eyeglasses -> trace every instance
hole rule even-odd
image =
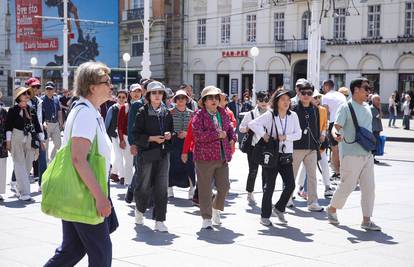
[[[208,95],[207,97],[206,95],[206,100],[212,100],[210,101],[216,100],[220,100],[220,96],[218,95]]]
[[[162,91],[151,91],[151,94],[154,95],[162,95],[165,93]]]
[[[109,80],[99,82],[98,84],[105,84],[109,86],[113,85],[112,84],[111,79],[107,79]]]
[[[178,96],[174,99],[181,100],[187,100],[187,97],[185,96]]]
[[[311,91],[306,90],[304,91],[300,91],[300,94],[304,96],[312,96],[313,94],[313,92]]]

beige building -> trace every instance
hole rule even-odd
[[[4,98],[12,95],[12,86],[11,82],[10,55],[10,14],[9,10],[10,1],[0,1],[0,90],[2,91]]]
[[[152,78],[162,81],[169,87],[176,89],[181,84],[183,75],[182,62],[182,18],[182,0],[152,0],[150,15],[151,19],[150,38],[150,54]],[[143,26],[144,0],[120,0],[119,3],[119,28],[120,66],[124,67],[125,65],[122,59],[122,55],[127,52],[131,55],[131,60],[127,65],[138,72],[135,76],[138,81],[140,77],[139,73],[142,68],[141,66],[144,36]]]
[[[310,14],[306,0],[281,0],[277,1],[255,0],[196,0],[185,2],[185,72],[184,79],[193,84],[196,90],[200,90],[204,85],[211,84],[218,86],[230,94],[240,94],[246,88],[251,89],[253,80],[253,61],[248,52],[251,47],[256,46],[261,50],[256,60],[256,86],[258,90],[271,90],[281,86],[290,89],[298,78],[306,77],[308,29]],[[381,94],[382,102],[386,103],[389,96],[395,90],[403,91],[414,90],[414,0],[382,0],[356,1],[338,0],[325,2],[321,18],[322,31],[321,52],[321,79],[332,78],[338,87],[348,85],[352,79],[362,75],[368,77],[375,86],[375,90]],[[329,2],[335,2],[336,6],[329,6]]]

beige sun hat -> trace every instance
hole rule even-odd
[[[187,98],[187,102],[191,101],[192,100],[188,95],[185,90],[181,89],[177,91],[173,97],[173,101],[175,102],[175,98],[179,96],[186,96]]]
[[[204,88],[201,93],[201,97],[197,104],[200,106],[204,106],[202,105],[202,101],[206,96],[213,95],[219,95],[223,92],[218,88],[210,85]]]
[[[15,89],[14,94],[15,95],[14,100],[15,102],[19,97],[19,96],[26,92],[29,92],[29,94],[31,93],[30,90],[30,88],[23,87],[19,87]]]

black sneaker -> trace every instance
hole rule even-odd
[[[125,197],[125,202],[129,204],[132,203],[133,199],[133,191],[132,191],[128,189]]]

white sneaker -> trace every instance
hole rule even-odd
[[[31,199],[30,195],[20,195],[19,199],[23,201],[32,201],[32,197]]]
[[[261,218],[260,221],[261,224],[265,226],[272,226],[272,223],[269,218]]]
[[[287,203],[286,207],[290,208],[294,208],[295,206],[292,199],[289,199],[288,203]]]
[[[139,211],[136,208],[135,210],[135,224],[139,225],[143,225],[144,219],[144,214]]]
[[[212,212],[212,220],[214,225],[219,225],[221,224],[220,215],[220,210],[214,209],[213,207]]]
[[[188,199],[192,200],[194,196],[195,190],[196,189],[192,186],[190,186],[188,193]]]
[[[249,204],[253,205],[256,204],[255,197],[254,199],[254,194],[252,192],[248,192],[247,197],[247,201],[248,199]]]
[[[309,205],[308,204],[308,209],[309,211],[313,211],[320,212],[324,210],[324,208],[320,206],[317,202],[315,202],[313,203]]]
[[[211,219],[203,219],[202,225],[202,229],[212,229],[213,224],[212,223]]]
[[[168,228],[167,227],[164,223],[165,222],[160,221],[156,221],[155,226],[155,230],[161,232],[168,232]]]
[[[173,187],[172,189],[172,187],[168,187],[167,194],[168,194],[168,198],[174,197]]]
[[[279,211],[279,210],[274,207],[272,213],[273,215],[277,217],[280,222],[280,224],[287,225],[288,222],[287,221],[284,216],[284,212]]]
[[[11,183],[10,181],[10,189],[12,192],[16,192],[17,190],[17,182],[12,181]]]

